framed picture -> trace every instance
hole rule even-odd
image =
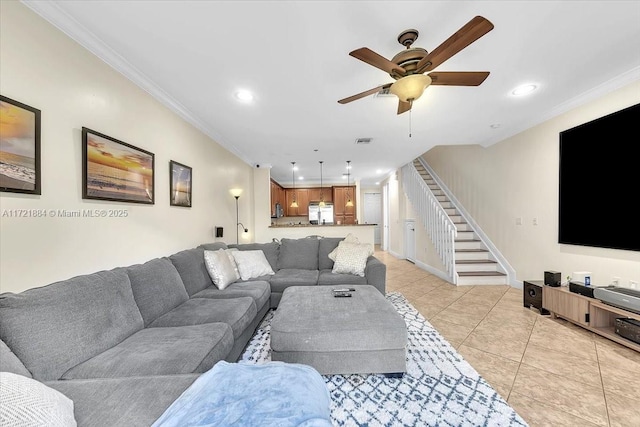
[[[192,168],[171,160],[169,164],[170,168],[170,205],[173,206],[192,207]]]
[[[40,110],[0,95],[0,191],[7,192],[32,194],[41,195],[41,161],[40,156],[41,114]]]
[[[154,204],[154,154],[87,128],[83,127],[82,132],[83,188],[83,199],[93,199],[146,204]]]

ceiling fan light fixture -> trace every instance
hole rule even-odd
[[[412,74],[399,79],[390,86],[389,91],[398,97],[402,102],[411,102],[416,100],[423,94],[425,89],[433,82],[430,76],[423,74]]]

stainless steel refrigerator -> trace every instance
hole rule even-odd
[[[319,225],[328,225],[334,223],[334,208],[332,203],[326,203],[324,207],[320,207],[318,203],[314,202],[309,204],[308,211],[308,215],[310,224]]]

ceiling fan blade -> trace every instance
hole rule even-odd
[[[412,109],[412,102],[407,102],[400,100],[399,101],[397,114],[399,115]]]
[[[428,74],[432,80],[431,85],[471,86],[478,86],[489,76],[490,72],[433,72]]]
[[[345,104],[359,99],[376,93],[391,86],[391,83],[383,85],[377,87],[357,94],[340,100],[339,99],[338,103],[343,104]]]
[[[384,71],[390,74],[392,74],[394,71],[402,76],[406,75],[406,70],[398,65],[385,58],[373,51],[365,47],[357,49],[349,53],[349,55]]]
[[[432,70],[490,31],[494,28],[493,24],[485,18],[481,16],[477,16],[472,19],[444,42],[420,60],[416,67],[416,73],[421,73]]]

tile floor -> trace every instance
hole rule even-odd
[[[537,310],[524,308],[522,290],[503,285],[489,286],[454,286],[404,260],[399,260],[386,252],[377,250],[375,255],[387,265],[387,292],[401,292],[409,301],[510,404],[532,426],[577,426],[640,427],[640,353],[606,339],[563,320],[540,315]]]

